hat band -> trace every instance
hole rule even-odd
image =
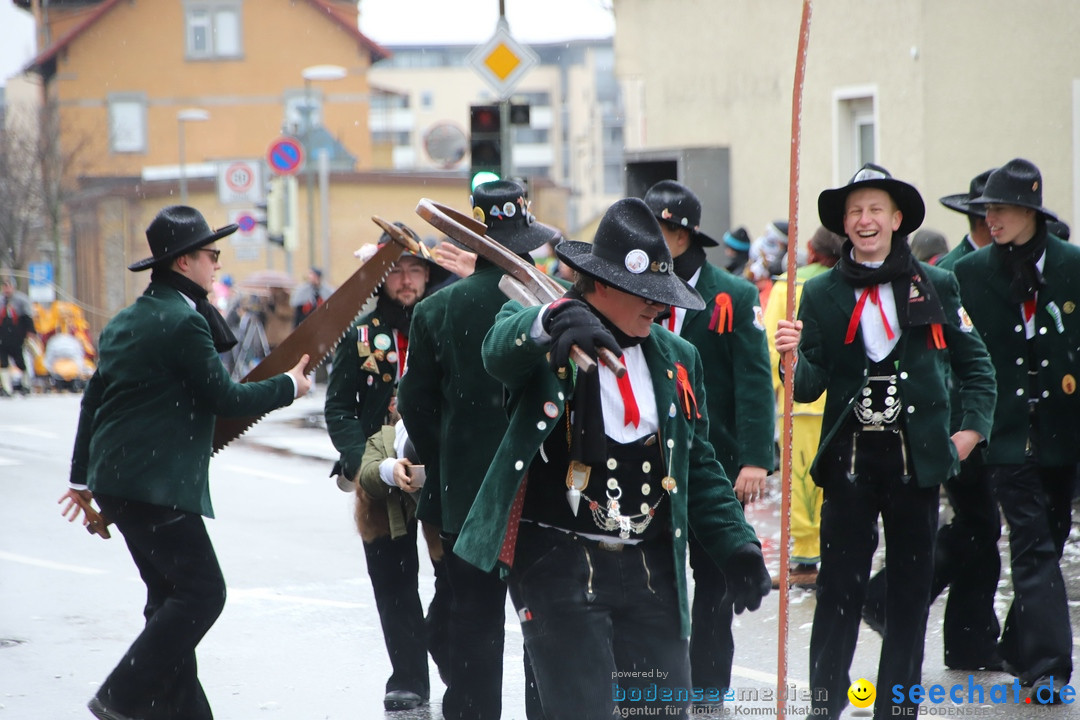
[[[624,254],[619,248],[598,245],[594,243],[592,247],[592,255],[596,257],[616,265],[620,265],[633,274],[640,275],[647,273],[658,275],[671,275],[673,270],[673,264],[670,260],[664,261],[651,260],[646,252],[638,248],[632,249]],[[638,262],[639,258],[645,262]]]
[[[745,252],[750,250],[750,243],[741,240],[732,235],[730,232],[725,232],[723,239],[725,244],[735,250]]]
[[[863,182],[865,181],[891,179],[889,175],[878,170],[871,168],[864,167],[858,171],[849,184],[853,184],[857,182]]]

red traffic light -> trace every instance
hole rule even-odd
[[[499,133],[501,126],[501,117],[499,105],[475,105],[470,107],[470,128],[472,133]]]

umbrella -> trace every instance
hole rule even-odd
[[[240,292],[258,295],[264,297],[270,295],[273,289],[282,289],[290,292],[298,283],[284,272],[272,270],[261,270],[248,275],[238,283],[237,288]]]

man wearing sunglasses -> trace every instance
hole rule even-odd
[[[72,461],[66,513],[74,521],[81,503],[96,498],[102,512],[121,532],[147,589],[144,629],[87,706],[97,718],[108,720],[159,717],[211,720],[210,705],[197,676],[195,648],[221,612],[225,598],[225,583],[202,517],[214,517],[208,489],[208,471],[216,416],[259,416],[288,404],[311,388],[304,373],[308,355],[287,373],[261,382],[233,383],[218,356],[237,343],[222,317],[207,298],[221,257],[215,242],[239,229],[235,224],[213,231],[197,209],[174,205],[161,210],[145,231],[153,255],[129,266],[130,271],[151,270],[150,284],[142,296],[112,319],[101,334],[98,368],[84,393]]]

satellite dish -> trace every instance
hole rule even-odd
[[[467,151],[468,140],[464,130],[454,123],[447,121],[441,121],[428,128],[423,137],[424,148],[429,157],[444,168],[450,168],[462,161]]]

